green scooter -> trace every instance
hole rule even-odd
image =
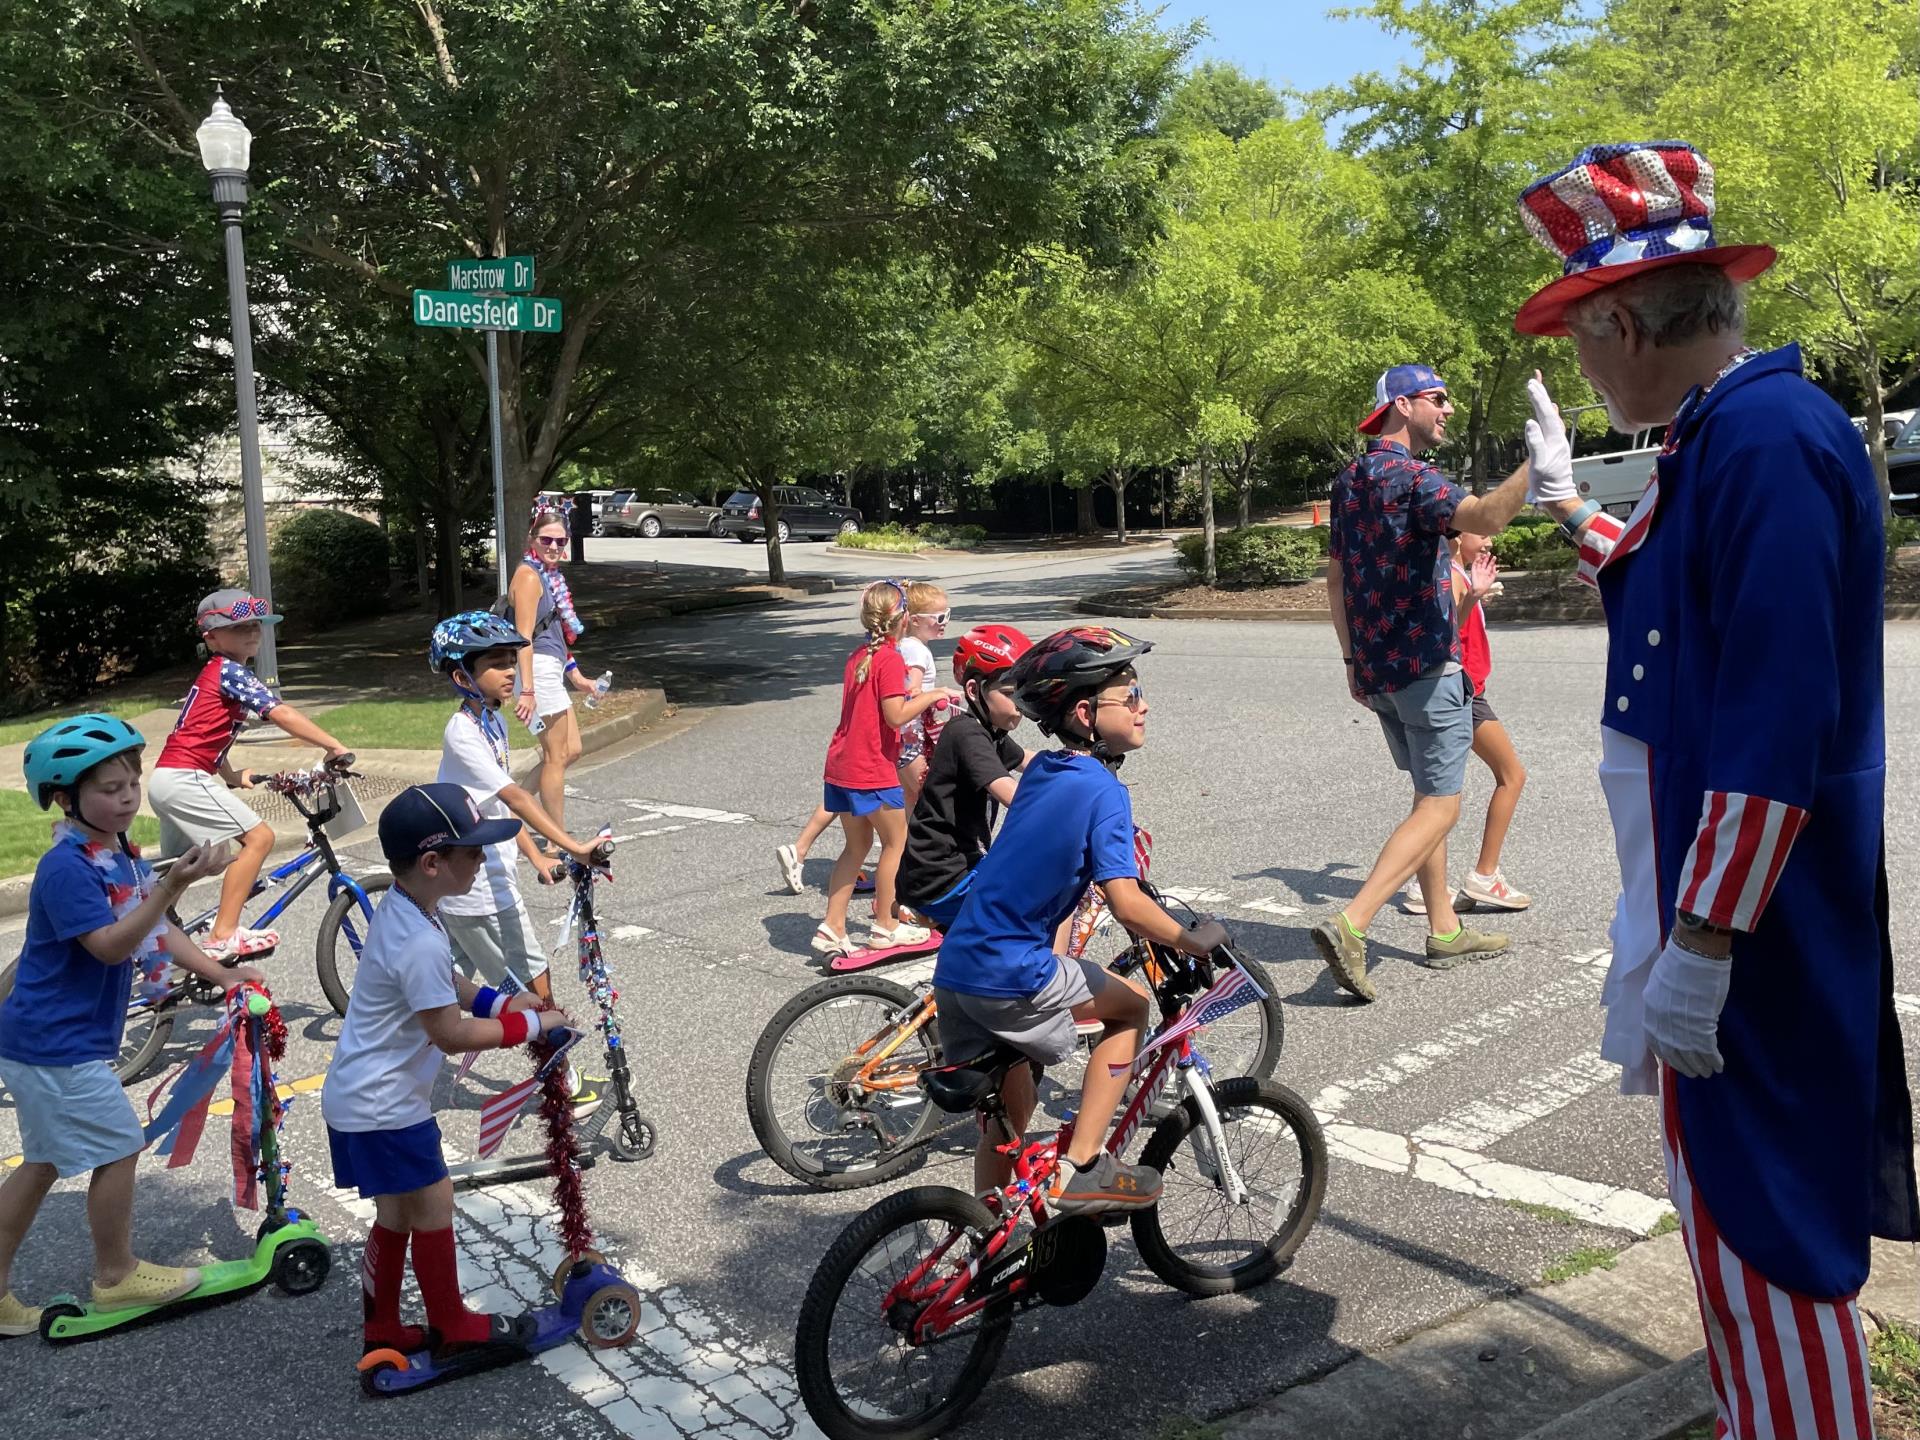
[[[331,1265],[330,1247],[314,1221],[285,1206],[285,1187],[279,1158],[278,1131],[269,1112],[260,1124],[254,1164],[266,1187],[267,1210],[250,1257],[202,1266],[200,1284],[188,1294],[163,1304],[102,1311],[70,1294],[58,1295],[43,1307],[39,1330],[49,1343],[74,1343],[180,1311],[216,1303],[253,1291],[270,1281],[285,1294],[298,1295],[313,1292],[323,1284]],[[273,1002],[257,988],[248,987],[244,1017],[236,1020],[248,1028],[254,1062],[255,1104],[272,1104],[271,1070],[261,1042],[269,1042],[267,1018]]]

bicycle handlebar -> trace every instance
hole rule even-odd
[[[328,759],[308,768],[277,772],[249,772],[249,784],[289,797],[304,796],[319,790],[332,790],[340,781],[350,778],[360,778],[360,772],[351,769],[356,756],[349,752]]]

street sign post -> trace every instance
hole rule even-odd
[[[505,496],[498,351],[500,331],[555,334],[562,329],[562,303],[557,299],[527,295],[534,285],[534,259],[529,256],[454,259],[447,263],[448,290],[414,290],[412,300],[412,323],[423,327],[484,329],[486,342],[499,594],[506,595],[510,570]]]
[[[520,294],[530,293],[534,289],[535,264],[532,256],[509,256],[496,258],[466,258],[450,260],[447,264],[447,288],[452,291],[469,292],[490,292]]]

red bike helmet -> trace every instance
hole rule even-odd
[[[1080,626],[1057,632],[1034,644],[1013,667],[1014,698],[1019,710],[1049,736],[1059,734],[1067,714],[1080,699],[1110,683],[1114,677],[1133,667],[1152,647],[1151,643],[1108,627]]]
[[[955,681],[963,687],[969,678],[984,680],[1011,668],[1017,660],[1031,648],[1032,642],[1024,633],[1013,627],[1000,624],[982,624],[971,629],[957,641],[953,662]]]

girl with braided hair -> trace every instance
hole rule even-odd
[[[843,674],[842,714],[827,752],[823,806],[840,820],[846,843],[830,877],[827,916],[813,935],[812,950],[826,956],[845,956],[858,948],[847,936],[847,915],[859,871],[877,833],[883,848],[874,871],[874,910],[867,946],[874,949],[926,942],[930,933],[921,926],[895,922],[895,879],[906,841],[907,817],[899,775],[900,729],[937,704],[950,704],[961,697],[941,686],[909,696],[908,670],[897,645],[909,613],[907,586],[897,580],[882,580],[869,585],[861,596],[860,617],[867,639],[847,657]]]

